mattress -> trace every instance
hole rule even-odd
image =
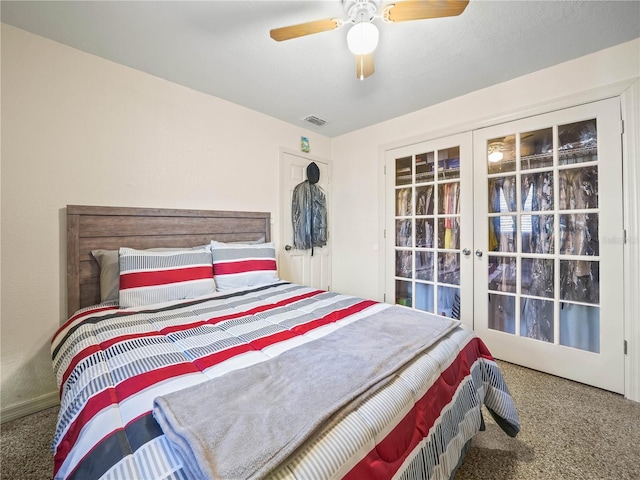
[[[286,352],[321,340],[386,308],[404,308],[280,281],[251,288],[226,291],[195,299],[126,309],[109,302],[77,311],[52,338],[53,367],[60,390],[61,406],[54,441],[54,478],[101,479],[182,479],[191,476],[183,457],[152,415],[155,399],[244,371],[281,357]],[[470,439],[483,427],[482,412],[483,404],[510,436],[519,432],[518,415],[500,370],[483,343],[473,332],[458,324],[401,366],[381,385],[370,388],[326,419],[281,462],[259,476],[279,479],[372,478],[451,478]],[[212,398],[211,416],[215,415],[216,398]],[[440,318],[424,313],[426,319]]]

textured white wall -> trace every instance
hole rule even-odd
[[[66,260],[65,205],[72,204],[231,210],[270,211],[275,221],[272,232],[277,241],[279,206],[278,174],[280,146],[298,150],[301,134],[310,138],[313,155],[329,159],[330,139],[256,112],[79,51],[2,24],[2,88],[1,267],[1,402],[3,410],[39,400],[50,401],[56,390],[49,352],[50,338],[66,316]]]

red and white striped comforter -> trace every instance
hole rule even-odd
[[[61,403],[58,425],[53,443],[55,478],[101,479],[181,479],[186,477],[181,463],[151,414],[154,398],[270,358],[303,343],[312,341],[376,311],[376,302],[281,282],[243,290],[227,291],[189,301],[161,304],[135,309],[120,309],[115,304],[104,304],[79,311],[54,335],[52,342],[53,366],[60,389]],[[471,332],[459,327],[405,368],[393,382],[364,400],[363,404],[338,421],[327,426],[270,475],[275,478],[321,479],[328,478],[400,478],[404,475],[420,478],[448,478],[456,467],[465,444],[481,427],[480,407],[484,402],[503,422],[510,434],[518,433],[518,417],[500,371],[481,341]]]

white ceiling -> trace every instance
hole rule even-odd
[[[363,81],[356,79],[354,58],[345,45],[348,27],[279,43],[269,38],[269,29],[325,18],[346,18],[341,0],[307,1],[1,1],[2,22],[211,95],[219,97],[331,137],[387,120],[530,72],[640,37],[640,1],[498,1],[472,0],[461,16],[390,24],[375,20],[380,30],[380,44],[374,53],[376,73]],[[320,128],[300,120],[311,113],[329,122]]]

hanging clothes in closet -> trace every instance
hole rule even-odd
[[[318,184],[320,176],[319,167],[312,161],[307,168],[307,180],[299,184],[294,188],[292,202],[292,212],[293,244],[294,248],[303,250],[310,249],[312,256],[314,247],[324,247],[327,242],[327,218],[326,197],[324,192]]]

